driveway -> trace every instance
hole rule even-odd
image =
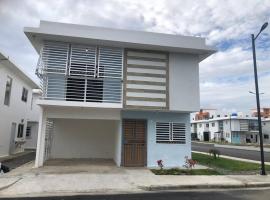
[[[216,149],[220,150],[221,154],[222,155],[223,155],[240,158],[253,160],[260,161],[260,153],[259,151],[251,150],[235,149],[229,148],[215,147]],[[209,153],[209,149],[215,148],[214,147],[214,144],[208,144],[204,143],[192,142],[192,146],[191,146],[193,151],[197,151]],[[270,152],[266,152],[264,153],[265,157],[265,161],[267,162],[270,162]]]

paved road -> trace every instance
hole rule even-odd
[[[19,156],[6,161],[3,161],[2,163],[10,168],[10,170],[14,169],[24,164],[34,160],[35,158],[35,152],[31,151],[31,152]]]
[[[16,198],[11,200],[20,200],[76,200],[210,200],[208,199],[215,200],[269,200],[270,192],[270,188],[267,189],[254,189],[231,190],[218,190],[210,191],[212,190],[201,191],[195,190],[189,191],[167,192],[155,193],[157,192],[152,192],[141,194],[133,194],[111,195],[94,195],[74,196],[64,197],[66,196],[52,197],[44,197],[22,198]]]
[[[248,150],[244,150],[227,148],[215,147],[216,149],[220,150],[222,156],[223,155],[235,157],[254,160],[260,161],[260,152],[258,151]],[[197,143],[192,142],[192,150],[197,151],[203,152],[207,152],[208,154],[209,149],[213,148],[215,144],[211,144]],[[270,162],[270,152],[265,152],[265,161]]]

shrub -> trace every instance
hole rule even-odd
[[[220,151],[214,148],[213,149],[209,149],[209,153],[211,157],[212,155],[214,158],[215,159],[216,159],[218,155],[219,158],[220,154]]]
[[[163,160],[157,160],[157,163],[161,171],[162,170],[163,170],[164,165],[163,164]]]
[[[185,156],[185,164],[182,166],[188,169],[192,169],[194,167],[196,167],[194,166],[198,163],[197,162],[196,160],[189,159],[188,156]]]

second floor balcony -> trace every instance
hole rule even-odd
[[[47,100],[73,101],[82,102],[109,103],[122,104],[122,89],[123,49],[119,48],[100,47],[87,45],[80,45],[56,42],[46,41],[40,53],[40,57],[37,69],[37,73],[41,80],[41,82],[43,93],[42,99]]]

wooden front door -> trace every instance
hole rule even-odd
[[[123,137],[124,141],[123,148],[123,158],[122,162],[123,166],[132,167],[146,166],[146,121],[144,120],[140,120],[126,119],[124,120],[123,121]]]

